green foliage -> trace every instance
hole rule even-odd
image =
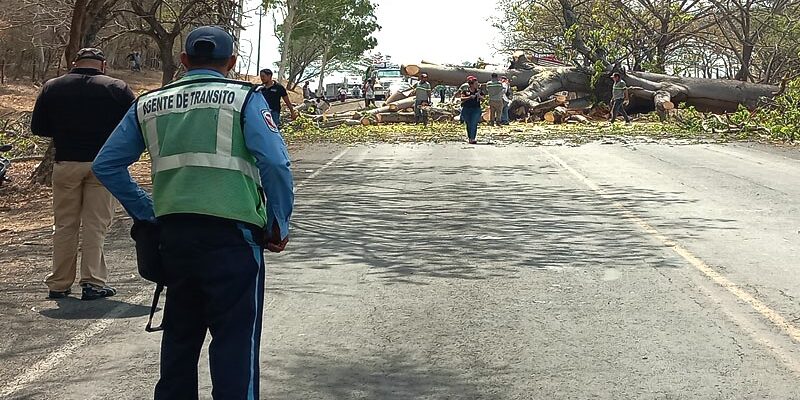
[[[694,106],[687,106],[686,103],[679,103],[679,109],[681,110],[680,117],[677,121],[677,125],[690,132],[702,132],[704,129],[704,123],[705,117],[699,112],[698,112]]]
[[[771,132],[773,138],[792,142],[800,138],[800,78],[797,78],[788,84],[784,93],[774,99],[769,106],[761,110],[755,117],[759,122]]]
[[[606,76],[607,71],[605,66],[602,62],[598,60],[593,65],[593,74],[590,83],[592,91],[594,91],[599,80]]]
[[[316,77],[325,72],[345,70],[351,70],[360,60],[364,53],[376,47],[377,41],[372,35],[380,29],[375,16],[375,6],[371,0],[286,0],[271,2],[271,6],[287,15],[292,6],[292,23],[289,38],[283,38],[284,25],[280,24],[276,25],[276,32],[281,43],[281,54],[288,54],[288,77],[290,81],[296,82]]]

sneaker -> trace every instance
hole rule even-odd
[[[93,300],[108,297],[114,296],[116,294],[116,290],[112,287],[108,287],[98,286],[90,284],[82,284],[82,295],[81,300]]]
[[[469,141],[469,144],[473,144],[471,145],[477,144],[477,141],[476,140],[473,140]]]
[[[71,291],[72,290],[68,289],[64,291],[49,291],[48,296],[49,299],[60,299],[65,298],[71,294]]]

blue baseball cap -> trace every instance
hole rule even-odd
[[[209,57],[213,59],[226,59],[232,56],[234,51],[234,39],[228,32],[217,26],[201,26],[191,31],[187,37],[185,45],[186,53],[191,56],[196,56]]]

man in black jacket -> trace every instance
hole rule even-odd
[[[117,291],[107,285],[108,275],[103,252],[104,240],[113,219],[115,200],[91,171],[92,162],[107,139],[135,99],[134,94],[125,82],[105,75],[105,56],[101,50],[93,48],[79,50],[72,70],[67,74],[50,80],[44,85],[33,110],[31,129],[34,134],[52,138],[55,149],[55,163],[53,169],[53,205],[55,228],[53,239],[53,271],[46,279],[50,298],[62,298],[69,295],[76,276],[79,232],[82,240],[81,253],[80,284],[82,288],[82,299],[91,300],[115,295]]]

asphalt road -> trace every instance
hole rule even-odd
[[[351,148],[311,147],[294,154],[298,188],[292,240],[286,254],[269,257],[265,325],[262,340],[262,399],[800,399],[800,152],[755,145],[659,145],[556,147],[433,145],[363,145]],[[158,334],[143,333],[149,288],[136,279],[122,221],[110,239],[121,246],[109,256],[123,289],[115,302],[50,302],[38,298],[25,301],[12,325],[25,332],[49,332],[51,339],[29,347],[5,325],[0,333],[17,345],[0,345],[0,393],[14,399],[147,399],[158,376]],[[201,398],[210,398],[208,367],[201,360]]]

